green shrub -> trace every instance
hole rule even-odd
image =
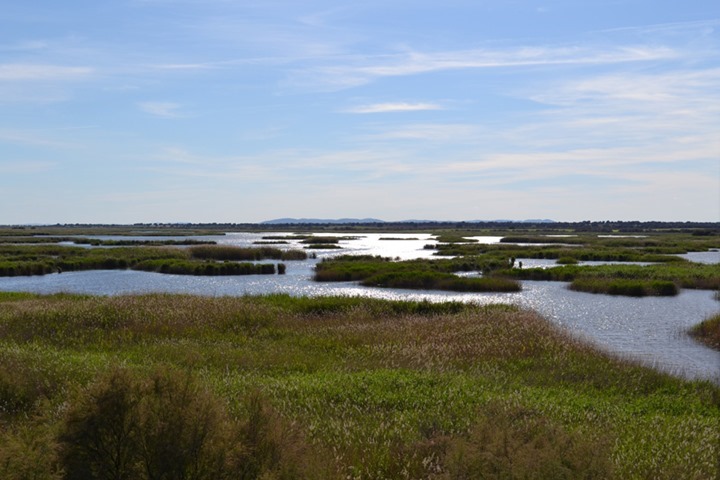
[[[172,479],[179,478],[210,479],[225,478],[229,472],[225,471],[227,458],[234,453],[234,447],[230,442],[232,424],[221,403],[204,390],[188,376],[169,371],[158,371],[149,379],[140,378],[126,370],[115,369],[92,385],[77,398],[65,415],[59,440],[60,448],[60,461],[67,479]]]
[[[296,427],[285,422],[272,408],[267,400],[257,394],[249,395],[245,403],[246,416],[244,421],[237,421],[229,416],[224,404],[187,373],[161,368],[147,377],[116,367],[78,395],[63,418],[58,438],[60,467],[65,471],[65,480],[124,479],[169,480],[174,479],[214,480],[231,479],[247,480],[313,478],[322,472],[322,478],[332,478],[330,463],[311,449]]]

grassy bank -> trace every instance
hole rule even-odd
[[[101,478],[86,467],[114,466],[132,478],[150,478],[148,473],[163,470],[197,478],[298,478],[331,479],[425,478],[444,479],[540,476],[547,478],[714,478],[718,472],[718,387],[702,382],[687,382],[607,356],[569,338],[534,313],[507,306],[480,307],[455,303],[391,302],[357,298],[294,298],[287,296],[224,298],[160,295],[99,298],[63,295],[0,294],[0,477],[5,478],[59,478],[63,471],[73,478]],[[111,446],[124,456],[97,455],[96,445]],[[112,425],[125,425],[127,435],[114,436]]]

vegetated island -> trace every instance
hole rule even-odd
[[[45,296],[22,293],[0,293],[0,477],[7,479],[107,478],[107,471],[117,478],[288,478],[337,479],[419,478],[438,479],[479,478],[713,478],[717,472],[720,387],[709,382],[683,380],[607,355],[563,333],[537,314],[506,305],[480,306],[454,302],[440,303],[379,300],[341,297],[296,298],[285,295],[210,298],[167,294],[100,297],[61,294]]]
[[[307,254],[301,250],[285,250],[269,247],[256,247],[252,248],[218,245],[193,245],[186,248],[156,247],[143,246],[108,248],[86,248],[55,245],[19,244],[15,245],[0,245],[0,276],[39,275],[60,272],[105,269],[129,269],[171,274],[196,275],[231,275],[272,274],[285,272],[285,263],[253,263],[269,259],[287,261],[307,259]]]
[[[361,255],[345,255],[320,262],[316,266],[314,280],[320,282],[359,281],[362,285],[376,287],[433,290],[445,290],[465,292],[514,292],[522,290],[520,284],[515,280],[498,277],[477,278],[456,276],[453,272],[481,270],[489,266],[484,262],[444,260],[432,260],[393,261],[389,258]]]

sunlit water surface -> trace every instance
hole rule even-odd
[[[508,303],[536,310],[558,325],[606,350],[641,361],[656,368],[689,378],[704,378],[720,383],[720,353],[701,345],[686,334],[689,328],[720,310],[720,304],[709,291],[685,290],[675,297],[651,297],[639,298],[590,294],[568,290],[563,282],[524,281],[522,292],[483,294],[372,288],[350,283],[318,283],[312,281],[314,265],[324,258],[342,254],[368,254],[404,259],[432,257],[433,251],[422,247],[436,243],[430,234],[360,234],[357,239],[341,241],[342,250],[315,250],[318,258],[286,263],[288,272],[284,275],[219,276],[186,276],[124,270],[71,272],[29,277],[0,277],[0,290],[45,293],[67,292],[100,295],[117,295],[159,292],[195,294],[213,296],[230,296],[284,293],[296,296],[341,295],[393,299],[441,301],[451,300],[483,304]],[[222,236],[190,237],[230,245],[251,246],[264,235],[254,233],[233,233]],[[687,253],[688,260],[706,263],[720,263],[720,252]],[[551,262],[524,260],[524,266],[551,266]],[[496,243],[501,237],[475,237],[479,242]],[[301,248],[298,239],[278,248]],[[145,239],[156,240],[166,237],[131,237],[140,240]],[[129,237],[93,237],[112,239]]]

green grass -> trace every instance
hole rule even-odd
[[[103,465],[107,457],[94,455],[83,445],[120,445],[133,461],[122,465],[152,469],[175,457],[165,468],[188,468],[194,458],[204,466],[196,478],[436,478],[481,478],[491,472],[511,478],[530,478],[540,470],[553,478],[714,478],[717,474],[720,388],[707,382],[688,382],[611,357],[570,338],[532,312],[505,305],[483,307],[458,303],[396,302],[344,297],[296,298],[285,295],[227,298],[162,295],[103,297],[64,295],[40,296],[3,294],[0,314],[0,475],[4,478],[60,478],[62,472],[83,472],[83,465]],[[131,433],[127,442],[106,435],[121,417]],[[206,437],[192,434],[206,424]],[[160,445],[175,446],[168,457]]]

